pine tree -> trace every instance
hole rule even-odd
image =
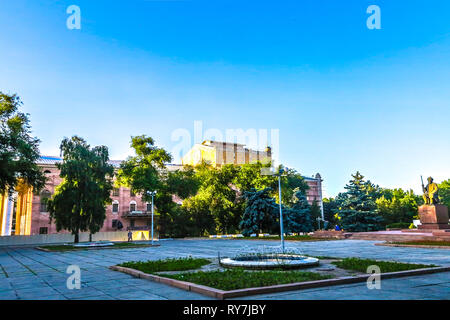
[[[364,181],[364,177],[358,171],[345,187],[347,191],[338,195],[337,199],[339,207],[335,212],[336,212],[340,219],[340,224],[344,230],[355,232],[375,231],[381,229],[383,220],[376,210],[377,206],[375,201],[376,199],[376,187],[369,182]]]
[[[254,233],[265,232],[272,232],[276,230],[277,226],[278,210],[278,206],[273,198],[269,194],[272,190],[271,188],[267,188],[260,191],[250,191],[243,193],[247,203],[240,226],[241,229],[244,236],[249,236]]]
[[[286,220],[286,231],[294,233],[305,232],[309,232],[313,231],[313,222],[311,218],[311,207],[308,202],[306,197],[301,191],[297,191],[294,195],[295,201],[293,205],[289,208],[284,209]]]

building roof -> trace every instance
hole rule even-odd
[[[62,158],[58,157],[48,156],[41,156],[37,162],[39,164],[43,164],[54,165],[54,164],[62,162]]]
[[[220,144],[233,145],[237,145],[244,146],[244,144],[231,142],[226,142],[211,140],[206,140],[202,142],[201,145],[210,146],[212,144]]]
[[[37,164],[46,165],[55,165],[62,162],[62,158],[61,157],[51,156],[41,156],[37,162]],[[118,168],[120,165],[122,161],[123,160],[112,160],[108,161],[108,163],[116,168]]]

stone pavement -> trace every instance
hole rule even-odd
[[[170,257],[185,257],[191,255],[195,257],[217,257],[219,251],[222,256],[235,254],[243,251],[249,252],[260,246],[277,246],[278,242],[273,241],[219,240],[161,240],[161,246],[157,247],[105,250],[96,250],[56,253],[43,252],[32,248],[0,248],[0,300],[25,299],[60,300],[73,299],[77,300],[92,299],[98,300],[125,299],[135,300],[172,299],[178,300],[193,299],[211,299],[205,296],[142,279],[137,279],[125,274],[109,270],[108,266],[127,261],[158,259]],[[248,297],[247,299],[325,299],[329,300],[348,299],[450,299],[450,272],[419,276],[382,280],[381,290],[369,290],[364,283],[286,292]],[[302,242],[288,242],[286,247],[302,251],[308,255],[344,257],[358,257],[450,266],[450,250],[442,249],[403,248],[375,246],[375,241],[353,240]],[[67,290],[66,281],[69,276],[66,272],[68,265],[78,265],[81,269],[82,288],[78,290]]]

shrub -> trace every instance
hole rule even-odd
[[[386,228],[393,229],[406,229],[410,228],[410,223],[400,222],[396,223],[393,223],[386,226]]]

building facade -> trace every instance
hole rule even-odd
[[[55,222],[50,223],[50,217],[47,208],[47,201],[55,192],[56,187],[63,181],[59,175],[59,170],[56,165],[61,159],[57,157],[42,157],[38,163],[47,177],[46,187],[38,194],[33,193],[31,188],[27,188],[24,186],[19,186],[12,198],[5,195],[0,196],[0,236],[50,234],[57,233]],[[144,202],[141,196],[132,193],[130,189],[122,187],[114,189],[111,195],[112,203],[106,207],[106,218],[103,226],[99,232],[105,232],[125,230],[151,230],[151,203]],[[110,163],[117,168],[120,164],[120,161],[111,161]],[[61,233],[69,232],[63,230]]]
[[[205,162],[215,167],[221,166],[225,164],[232,164],[239,165],[259,162],[264,163],[269,163],[272,159],[271,149],[269,146],[263,151],[254,150],[246,148],[244,144],[222,142],[207,140],[199,144],[195,144],[187,154],[182,157],[182,165],[188,165],[195,166]]]
[[[311,177],[303,177],[308,185],[309,188],[306,193],[307,200],[310,205],[312,205],[315,201],[319,205],[321,212],[322,219],[324,219],[323,200],[322,183],[323,181],[320,174],[318,172],[315,176]]]

